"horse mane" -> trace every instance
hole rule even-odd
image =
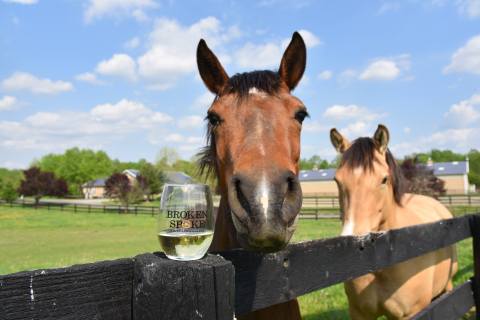
[[[373,171],[374,158],[376,147],[376,145],[373,139],[368,137],[362,137],[355,140],[352,144],[343,154],[340,166],[346,165],[349,168],[361,167],[365,170]],[[386,159],[392,180],[393,190],[395,202],[399,205],[401,205],[401,200],[406,191],[405,186],[405,179],[399,166],[389,149],[386,150]]]
[[[255,71],[242,73],[238,73],[228,79],[228,84],[220,95],[231,94],[237,94],[238,99],[243,99],[248,98],[250,89],[255,88],[270,95],[276,94],[280,88],[281,80],[278,72],[267,70],[263,70],[259,71]],[[199,170],[200,175],[208,179],[212,174],[217,178],[217,169],[216,165],[217,157],[215,146],[215,138],[213,130],[210,124],[208,124],[206,133],[207,141],[206,146],[201,149],[199,153],[197,153]],[[214,101],[220,97],[216,96]]]

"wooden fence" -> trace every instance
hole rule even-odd
[[[477,319],[480,319],[480,214],[472,215],[380,233],[373,233],[363,237],[340,237],[294,244],[277,253],[265,254],[236,250],[209,255],[199,261],[179,262],[166,259],[161,253],[139,255],[133,258],[79,265],[66,268],[23,272],[0,276],[0,319],[208,319],[232,319],[234,315],[240,315],[286,301],[307,293],[318,290],[453,244],[473,236],[474,275],[471,279],[435,300],[427,308],[416,315],[413,319],[458,319],[476,305]]]

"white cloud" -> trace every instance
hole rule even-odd
[[[89,83],[97,85],[104,84],[104,82],[98,79],[96,75],[95,74],[90,72],[86,72],[86,73],[79,74],[76,76],[75,77],[76,80]]]
[[[131,16],[139,21],[143,21],[147,18],[145,10],[158,7],[158,4],[152,0],[90,0],[84,13],[85,22],[90,22],[96,19],[99,19],[107,16],[112,17],[126,17]]]
[[[302,37],[307,47],[308,48],[312,48],[314,47],[322,44],[322,42],[316,35],[309,31],[304,29],[302,29],[298,31]],[[290,39],[287,39],[287,45],[290,41]]]
[[[325,70],[321,72],[320,72],[318,76],[319,79],[324,80],[328,80],[332,78],[333,74],[333,72],[329,70]]]
[[[25,5],[32,5],[38,3],[38,0],[3,0],[3,2],[8,3],[13,3]]]
[[[29,73],[23,72],[14,72],[11,76],[7,78],[2,81],[2,88],[7,91],[19,91],[23,90],[38,94],[55,94],[59,93],[73,90],[73,86],[70,82],[60,81],[54,81],[50,79],[46,78],[42,79],[35,76]]]
[[[358,77],[358,79],[363,80],[369,80],[388,81],[393,80],[397,78],[403,73],[404,73],[410,69],[410,54],[402,54],[397,56],[384,58],[379,58],[375,59],[362,71]]]
[[[480,17],[480,0],[457,0],[458,9],[461,14],[465,15],[470,18],[476,18]]]
[[[177,122],[177,126],[182,129],[194,129],[203,128],[204,121],[202,117],[197,115],[190,115],[192,116],[188,116],[180,118]]]
[[[214,96],[215,97],[211,92],[207,91],[204,92],[204,93],[196,98],[193,104],[193,108],[196,109],[206,110],[210,107],[214,100]]]
[[[200,137],[192,136],[184,136],[180,134],[174,133],[165,136],[165,141],[169,142],[180,143],[192,144],[201,145],[204,139]]]
[[[352,119],[357,119],[365,121],[372,121],[377,119],[383,116],[383,115],[372,112],[367,108],[358,106],[359,105],[351,104],[349,105],[333,105],[326,109],[323,115],[326,119],[329,119],[335,121],[342,121]]]
[[[129,55],[125,54],[115,54],[108,60],[104,60],[99,63],[96,68],[96,72],[103,75],[123,78],[131,81],[135,81],[137,77],[136,74],[136,63]]]
[[[410,134],[411,132],[411,128],[409,127],[404,127],[403,130],[405,134]]]
[[[290,38],[286,38],[280,41],[275,41],[259,44],[247,43],[235,52],[235,63],[243,68],[252,68],[256,69],[265,68],[278,67],[284,51],[291,40]],[[307,30],[298,30],[304,40],[308,49],[322,44],[321,40],[311,32]]]
[[[185,26],[180,24],[175,20],[163,18],[157,20],[153,30],[149,36],[148,50],[137,59],[140,76],[150,82],[150,87],[154,89],[165,89],[173,86],[180,77],[197,71],[195,56],[196,49],[199,39],[204,38],[211,48],[217,48],[226,43],[239,36],[239,29],[235,27],[224,28],[216,17],[206,17],[189,26]],[[228,56],[223,56],[221,48],[216,52],[224,64],[228,60]]]
[[[133,37],[124,43],[124,47],[127,49],[133,49],[137,48],[140,44],[140,38],[138,37]]]
[[[364,80],[392,80],[398,77],[400,70],[397,66],[395,62],[391,60],[381,59],[371,63],[364,71],[360,74],[359,79]]]
[[[3,96],[0,100],[0,111],[4,111],[13,109],[17,102],[17,98],[16,97],[10,96],[6,95],[8,96]]]
[[[466,100],[463,100],[451,106],[449,110],[444,115],[444,117],[448,122],[451,126],[458,127],[466,127],[471,124],[480,123],[480,94],[476,94]]]
[[[338,75],[338,82],[341,84],[346,85],[357,77],[357,71],[353,69],[347,69],[343,71]]]
[[[480,75],[480,34],[468,40],[468,42],[462,47],[455,51],[455,52],[452,56],[450,64],[444,68],[443,72],[448,74],[449,73],[457,72],[462,73],[470,73]]]
[[[256,69],[265,68],[278,67],[284,50],[281,43],[273,43],[255,44],[251,43],[247,43],[242,47],[235,52],[235,63],[243,68],[251,68]]]
[[[115,103],[109,103],[97,105],[87,112],[71,112],[67,111],[57,112],[37,112],[27,117],[22,121],[0,121],[0,147],[12,149],[25,149],[51,151],[56,150],[62,150],[66,148],[76,146],[92,148],[101,147],[115,140],[122,139],[126,135],[153,131],[166,125],[174,123],[173,118],[166,114],[154,111],[139,102],[123,99]]]

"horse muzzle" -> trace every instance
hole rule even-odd
[[[296,223],[302,202],[302,193],[297,176],[292,171],[285,171],[280,174],[272,175],[251,175],[236,173],[229,182],[228,199],[232,214],[232,219],[237,231],[237,238],[244,249],[267,252],[277,251],[283,248],[289,241],[296,227]]]

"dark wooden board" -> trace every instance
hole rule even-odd
[[[235,265],[235,295],[236,303],[235,312],[239,315],[286,301],[298,296],[378,270],[440,248],[451,245],[470,236],[470,227],[469,222],[471,215],[438,222],[394,230],[384,233],[371,234],[364,237],[340,237],[306,242],[290,245],[284,250],[276,253],[263,255],[242,250],[236,250],[220,253]]]
[[[234,303],[233,295],[234,291],[234,271],[231,263],[216,255],[207,255],[204,259],[186,262],[169,260],[163,254],[158,253],[154,254],[143,254],[135,258],[134,294],[133,299],[133,319],[138,320],[165,319],[189,320],[198,319],[233,319]]]
[[[24,272],[0,276],[0,319],[4,320],[17,319],[131,319],[131,305],[133,270],[133,259],[121,259],[120,260],[100,262],[89,264],[72,266],[67,268],[39,270],[28,272]]]
[[[471,227],[471,231],[473,236],[473,247],[474,269],[474,277],[472,280],[472,282],[476,307],[476,315],[477,319],[480,319],[480,215],[474,215],[470,220]]]
[[[471,309],[475,305],[474,301],[471,281],[468,281],[455,288],[450,292],[444,294],[436,299],[426,308],[414,316],[411,320],[455,320],[459,319]]]

